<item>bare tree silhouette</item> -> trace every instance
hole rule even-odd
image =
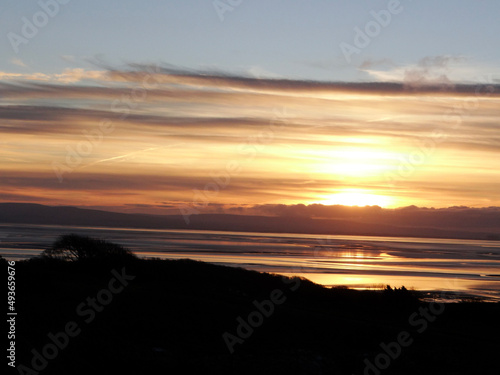
[[[70,234],[66,235],[62,235],[53,243],[51,247],[45,250],[41,255],[45,257],[73,261],[95,259],[119,259],[121,260],[136,259],[136,256],[129,250],[120,245],[100,239],[96,239],[86,236],[82,236],[75,234]]]

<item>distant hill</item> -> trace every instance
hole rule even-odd
[[[74,207],[53,207],[36,204],[14,203],[0,203],[0,223],[60,225],[155,229],[189,229],[252,232],[351,235],[418,237],[472,239],[499,239],[500,230],[469,230],[446,228],[445,223],[441,226],[435,225],[431,227],[414,225],[406,225],[398,219],[393,224],[386,221],[377,223],[372,218],[371,222],[349,219],[330,219],[293,216],[258,216],[219,214],[208,214],[192,215],[188,225],[182,215],[162,215],[128,214],[78,208]]]

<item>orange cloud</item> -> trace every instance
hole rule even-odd
[[[480,206],[500,205],[498,167],[500,139],[497,135],[500,101],[498,85],[458,85],[446,88],[423,86],[414,91],[394,83],[336,83],[257,78],[208,72],[196,72],[164,67],[131,66],[128,71],[75,69],[52,75],[0,73],[0,94],[4,100],[0,107],[1,159],[0,199],[60,204],[127,205],[143,205],[145,210],[165,202],[173,206],[196,204],[200,198],[206,208],[221,205],[283,204],[327,202],[350,191],[374,202],[383,202],[376,197],[389,197],[395,206],[417,204],[439,207],[460,204]]]

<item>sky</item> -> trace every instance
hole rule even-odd
[[[23,202],[107,209],[122,212],[167,213],[201,213],[272,204],[376,205],[389,208],[402,207],[500,206],[500,123],[500,23],[500,1],[413,1],[263,1],[257,0],[185,1],[4,0],[0,8],[0,202]]]

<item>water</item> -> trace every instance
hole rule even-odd
[[[166,259],[188,258],[207,262],[287,275],[300,275],[322,285],[345,285],[352,288],[365,289],[387,284],[429,291],[439,290],[454,293],[465,293],[500,301],[500,242],[496,241],[409,238],[387,237],[310,235],[174,230],[144,230],[132,229],[19,225],[0,225],[0,254],[8,259],[19,260],[35,256],[48,247],[61,234],[75,233],[101,238],[124,245],[141,257],[154,257]]]

